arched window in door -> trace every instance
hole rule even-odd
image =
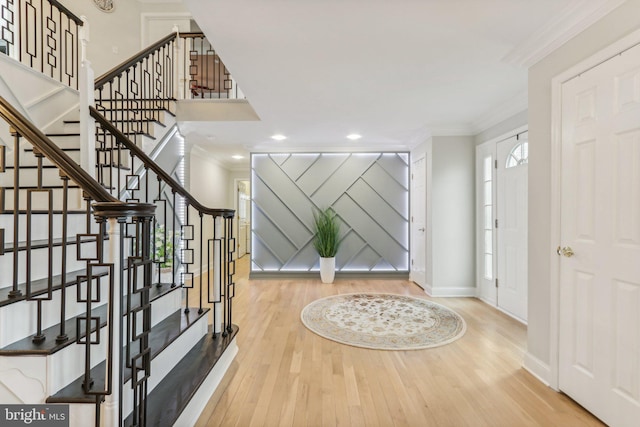
[[[507,157],[506,162],[505,168],[510,168],[518,166],[524,164],[528,163],[528,142],[524,141],[513,148]]]

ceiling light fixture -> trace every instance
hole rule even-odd
[[[362,138],[362,135],[353,133],[355,134],[350,134],[346,136],[348,139],[354,141],[359,139]]]
[[[280,134],[276,134],[272,136],[271,137],[271,138],[277,141],[281,141],[286,139],[288,138],[284,135]]]
[[[232,155],[231,157],[234,159],[241,160],[239,159],[244,159],[244,156],[240,155]]]

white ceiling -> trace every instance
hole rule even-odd
[[[184,0],[187,6],[244,92],[261,120],[257,122],[188,122],[181,129],[187,140],[215,153],[219,160],[232,167],[231,154],[249,151],[407,149],[431,134],[475,134],[508,117],[526,109],[527,67],[622,1],[618,0],[247,0]],[[355,143],[344,137],[353,131],[364,136]],[[276,143],[268,137],[280,132],[289,138]]]

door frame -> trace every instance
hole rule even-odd
[[[551,83],[551,196],[550,245],[549,249],[550,263],[550,273],[549,277],[550,289],[550,302],[549,306],[550,322],[550,339],[549,386],[555,390],[559,391],[559,359],[560,279],[560,262],[555,248],[560,244],[561,234],[561,183],[562,166],[561,162],[562,150],[562,84],[631,48],[640,44],[640,30],[637,30],[619,40],[553,78]]]
[[[481,172],[479,169],[481,162],[479,157],[481,152],[486,152],[491,151],[494,162],[492,166],[492,222],[495,222],[497,211],[497,170],[495,166],[495,161],[497,161],[497,144],[502,141],[519,135],[528,131],[528,124],[525,124],[498,136],[481,143],[476,146],[475,160],[476,168],[475,184],[476,186],[476,290],[476,297],[486,303],[522,323],[522,320],[514,317],[510,314],[499,308],[497,302],[497,287],[495,289],[493,300],[483,298],[481,289],[482,277],[482,250],[481,243],[483,240],[481,234],[482,228],[482,214],[480,210]],[[492,238],[493,254],[493,279],[494,283],[497,276],[497,265],[498,259],[497,248],[498,242],[497,235],[497,231],[494,225]]]

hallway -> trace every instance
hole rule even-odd
[[[394,426],[505,426],[597,426],[602,424],[570,399],[546,387],[521,367],[527,332],[524,326],[476,299],[466,298],[441,298],[435,300],[457,311],[467,321],[467,332],[460,340],[439,348],[414,351],[378,351],[346,346],[321,338],[305,328],[299,319],[301,309],[313,300],[334,294],[361,292],[395,293],[428,298],[420,288],[410,282],[401,280],[365,280],[337,279],[333,285],[321,284],[319,279],[248,280],[249,257],[245,256],[236,263],[236,295],[234,301],[234,321],[240,328],[238,339],[239,352],[219,391],[215,393],[199,419],[197,426]]]

